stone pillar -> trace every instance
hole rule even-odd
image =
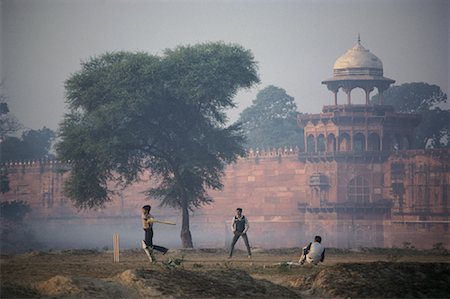
[[[370,94],[373,90],[375,88],[371,87],[366,87],[364,88],[365,92],[366,100],[366,105],[369,105],[370,98]]]
[[[383,105],[384,103],[384,91],[390,86],[384,87],[385,86],[381,86],[377,87],[379,95],[379,105]]]
[[[350,105],[351,105],[351,88],[345,88],[344,91],[347,95],[347,104]]]

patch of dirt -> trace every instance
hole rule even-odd
[[[34,284],[34,290],[40,297],[63,298],[135,298],[139,298],[138,292],[134,289],[128,288],[119,283],[103,279],[79,278],[74,278],[58,275],[44,281]]]
[[[287,288],[272,283],[268,281],[253,279],[247,272],[235,269],[223,270],[210,270],[203,272],[192,271],[183,269],[155,270],[138,269],[133,271],[131,270],[126,271],[118,276],[119,280],[131,287],[138,289],[142,298],[156,297],[160,296],[166,298],[227,298],[231,297],[238,298],[300,298],[297,293]]]
[[[297,293],[285,287],[279,286],[268,281],[254,279],[245,271],[233,269],[227,270],[198,272],[182,269],[161,269],[155,270],[138,269],[125,271],[110,279],[98,279],[74,278],[58,275],[47,280],[34,284],[34,288],[27,293],[15,293],[12,288],[8,294],[12,297],[21,296],[27,297],[62,298],[191,298],[301,298]],[[20,290],[19,285],[14,290]]]
[[[450,295],[450,263],[410,263],[374,262],[372,263],[355,263],[337,264],[326,268],[310,276],[303,277],[292,279],[290,283],[292,287],[298,288],[306,294],[323,296],[333,298],[448,298]]]
[[[125,250],[120,253],[120,262],[114,263],[112,251],[82,250],[74,250],[41,252],[35,251],[18,255],[0,255],[1,282],[0,298],[195,298],[356,298],[449,298],[450,262],[448,254],[439,255],[416,252],[409,256],[407,251],[372,251],[362,250],[345,252],[329,250],[325,262],[318,266],[298,265],[298,249],[263,250],[255,249],[252,259],[247,259],[245,251],[237,250],[234,258],[229,260],[225,249],[208,249],[170,250],[165,256],[157,255],[158,263],[149,263],[145,253],[140,249]]]

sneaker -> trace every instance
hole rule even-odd
[[[251,259],[253,257],[250,255],[248,255],[248,259]]]

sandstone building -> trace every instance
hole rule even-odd
[[[224,190],[211,192],[214,202],[192,213],[191,223],[194,245],[198,247],[224,247],[230,242],[231,236],[229,226],[236,207],[242,207],[250,222],[249,240],[253,247],[299,247],[317,234],[321,235],[327,247],[401,247],[408,244],[421,248],[430,248],[439,242],[450,248],[450,199],[450,149],[412,150],[410,146],[414,130],[421,120],[418,115],[395,112],[392,106],[384,105],[382,93],[395,81],[383,76],[383,68],[381,60],[363,47],[359,41],[335,62],[332,78],[322,82],[334,95],[334,103],[323,107],[322,113],[298,115],[298,123],[304,130],[305,151],[295,148],[252,150],[247,157],[227,167],[224,179]],[[76,211],[62,192],[62,185],[66,175],[58,171],[67,166],[56,161],[35,161],[24,163],[9,163],[2,166],[9,176],[11,191],[2,195],[2,201],[24,200],[33,208],[27,219],[35,225],[39,238],[55,247],[78,247],[81,239],[86,246],[110,245],[112,234],[119,231],[124,246],[137,247],[142,237],[139,219],[140,207],[147,202],[143,193],[152,181],[146,180],[118,193],[112,202],[103,209],[88,211]],[[180,246],[179,228],[159,226],[155,238],[167,245]],[[180,212],[170,209],[157,209],[158,202],[150,201],[159,217],[181,223]],[[365,104],[352,104],[351,91],[360,87],[365,93]],[[375,89],[380,93],[380,103],[369,104],[369,96]],[[338,103],[337,93],[342,90],[347,96],[347,103]]]

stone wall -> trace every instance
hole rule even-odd
[[[210,191],[215,202],[192,212],[190,224],[195,247],[227,247],[231,239],[230,223],[237,207],[242,207],[250,222],[249,238],[253,247],[273,248],[278,247],[301,247],[317,234],[322,235],[325,245],[331,247],[401,247],[406,241],[419,248],[429,248],[439,242],[450,248],[449,217],[449,188],[450,182],[449,151],[404,151],[392,154],[386,161],[346,163],[334,160],[318,161],[300,161],[297,150],[278,150],[272,151],[251,152],[249,156],[227,167],[223,181],[225,188],[221,191]],[[140,208],[148,202],[154,207],[153,212],[158,218],[176,221],[177,227],[158,225],[155,230],[155,241],[173,247],[181,246],[179,235],[181,224],[180,211],[168,208],[159,208],[157,202],[145,198],[145,190],[154,183],[144,176],[142,181],[118,193],[105,208],[79,212],[62,193],[63,184],[68,174],[60,172],[67,165],[54,161],[6,164],[1,167],[8,172],[11,191],[0,196],[2,201],[24,200],[33,208],[26,220],[33,226],[37,235],[47,247],[98,247],[111,246],[112,234],[120,232],[123,247],[138,247],[143,234],[140,225]],[[349,202],[349,184],[357,177],[361,177],[369,193],[367,202]]]

